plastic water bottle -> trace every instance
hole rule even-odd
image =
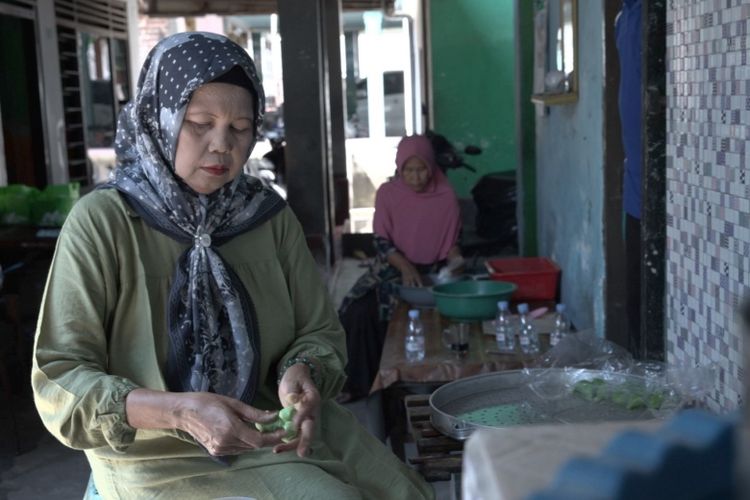
[[[497,304],[498,310],[495,322],[495,334],[498,350],[503,351],[513,351],[515,347],[515,332],[513,332],[510,323],[508,301],[499,301]]]
[[[418,362],[423,360],[425,356],[425,339],[423,326],[420,317],[420,310],[413,309],[408,312],[409,320],[405,340],[405,357],[408,362]]]
[[[528,304],[524,303],[518,305],[519,321],[518,334],[519,342],[522,352],[529,354],[535,354],[540,350],[536,333],[528,317]]]
[[[565,305],[561,303],[556,305],[556,314],[554,324],[554,328],[550,335],[550,345],[555,346],[569,331],[569,324],[565,314]]]

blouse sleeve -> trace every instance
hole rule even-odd
[[[346,347],[345,334],[329,297],[329,293],[322,281],[318,267],[309,250],[299,223],[288,207],[282,215],[283,226],[279,250],[279,256],[286,278],[292,304],[294,309],[295,331],[295,339],[277,365],[280,373],[295,359],[308,360],[312,358],[319,369],[316,382],[322,398],[327,399],[337,395],[343,385],[345,377],[344,368],[346,361]]]
[[[379,258],[383,260],[387,260],[388,255],[398,250],[391,241],[386,238],[374,235],[374,244],[376,252]]]
[[[51,267],[37,325],[33,360],[32,381],[35,403],[44,425],[62,443],[72,448],[85,449],[109,446],[116,451],[124,451],[134,440],[136,431],[127,423],[124,403],[126,395],[137,386],[131,380],[107,374],[107,340],[104,327],[112,296],[112,287],[108,285],[114,283],[116,264],[103,248],[99,248],[90,240],[90,234],[95,233],[87,223],[83,206],[87,204],[82,200],[74,208],[61,232]]]

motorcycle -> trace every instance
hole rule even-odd
[[[446,137],[428,129],[424,135],[430,140],[435,156],[436,161],[444,173],[449,169],[453,169],[464,168],[472,172],[476,173],[476,169],[465,162],[463,157],[450,142]],[[474,156],[481,154],[482,150],[477,146],[473,145],[469,145],[464,148],[464,154]]]
[[[245,173],[258,178],[267,186],[275,190],[282,198],[286,199],[287,195],[285,180],[285,160],[284,149],[286,145],[284,134],[283,120],[278,118],[274,119],[268,119],[264,122],[261,133],[261,137],[266,138],[269,142],[271,146],[271,150],[264,154],[262,158],[250,158],[245,165]]]

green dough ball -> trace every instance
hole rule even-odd
[[[581,395],[584,399],[589,400],[593,400],[595,395],[596,385],[586,380],[578,381],[574,386],[573,392]]]
[[[623,390],[617,390],[612,393],[612,401],[616,404],[622,406],[626,406],[628,401],[628,395],[627,391]]]
[[[606,387],[598,384],[593,387],[592,395],[593,401],[600,402],[606,400],[608,396],[608,391]]]
[[[647,398],[646,403],[648,408],[657,410],[660,409],[664,402],[664,395],[660,393],[655,393],[650,394]]]
[[[283,424],[283,428],[287,434],[282,438],[282,442],[288,443],[297,438],[297,430],[295,427],[293,422],[290,421]]]
[[[627,404],[626,408],[630,410],[646,408],[646,404],[643,398],[639,396],[635,395],[635,396],[631,397]]]
[[[293,418],[296,411],[293,405],[288,407],[286,407],[279,411],[279,419],[280,419],[285,422],[290,422]]]
[[[264,433],[273,432],[283,428],[283,423],[278,418],[274,421],[266,424],[256,422],[255,425],[256,429]]]

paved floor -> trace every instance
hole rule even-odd
[[[28,394],[16,394],[10,406],[0,395],[0,500],[16,500],[39,499],[71,500],[82,498],[90,470],[82,452],[66,448],[54,439],[42,426]],[[349,288],[364,270],[359,261],[347,259],[332,272],[331,291],[336,307]],[[377,404],[373,401],[361,400],[345,405],[372,434],[382,436],[382,422]],[[450,500],[449,482],[434,484],[438,500]]]

